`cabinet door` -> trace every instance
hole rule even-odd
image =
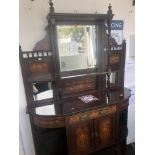
[[[93,130],[92,132],[93,126],[93,121],[83,121],[85,122],[81,122],[71,125],[67,126],[67,131],[68,147],[68,151],[69,155],[85,155],[90,152],[91,148],[92,150],[93,142]]]
[[[127,131],[128,133],[127,125],[127,121],[128,111],[129,110],[125,109],[121,111],[120,110],[119,117],[119,139],[121,140],[127,137]]]
[[[95,139],[95,143],[97,148],[103,148],[113,143],[114,143],[115,137],[115,115],[112,115],[104,117],[97,118],[99,119],[94,120],[94,125]]]

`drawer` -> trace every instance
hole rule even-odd
[[[39,127],[46,128],[55,128],[64,127],[65,126],[64,119],[63,117],[52,118],[38,117],[37,116],[35,117],[34,115],[33,120],[34,124]]]
[[[82,121],[86,121],[91,119],[95,119],[100,117],[106,115],[114,114],[116,111],[116,106],[113,106],[109,107],[101,108],[87,112],[77,114],[67,117],[66,120],[68,124],[72,124],[77,123]]]

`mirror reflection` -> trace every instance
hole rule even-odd
[[[36,114],[41,115],[55,115],[55,108],[53,103],[52,105],[48,105],[40,107],[37,107],[35,108]]]
[[[117,85],[118,83],[118,76],[117,72],[112,72],[110,76],[110,84],[113,85]]]
[[[53,98],[53,93],[52,86],[51,82],[44,82],[42,83],[32,83],[33,95],[34,101],[46,99]]]
[[[60,61],[60,65],[61,71],[65,71],[76,70],[81,69],[94,68],[96,64],[96,26],[94,25],[64,25],[60,26],[57,26],[58,40],[59,55]]]

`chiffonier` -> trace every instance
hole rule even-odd
[[[19,49],[20,62],[27,101],[27,113],[29,115],[36,155],[76,155],[99,154],[98,151],[103,151],[108,148],[114,147],[114,153],[119,154],[125,154],[126,140],[128,132],[127,123],[128,107],[130,94],[130,90],[124,87],[124,75],[125,63],[126,43],[124,39],[121,45],[118,45],[114,38],[111,37],[111,22],[114,15],[110,4],[106,14],[90,14],[68,13],[55,13],[52,1],[50,1],[50,11],[47,17],[48,25],[46,28],[46,35],[42,40],[38,41],[32,51],[22,51],[21,46]]]

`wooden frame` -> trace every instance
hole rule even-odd
[[[104,137],[99,136],[99,134],[108,130],[112,131],[112,141],[106,145],[104,143],[99,146],[92,146],[91,153],[102,148],[108,147],[115,144],[116,146],[123,141],[123,145],[125,145],[126,139],[126,135],[123,135],[120,141],[119,137],[122,132],[121,124],[118,120],[127,115],[127,111],[120,115],[120,112],[127,110],[130,91],[124,88],[124,76],[125,60],[126,44],[125,39],[121,45],[113,45],[113,38],[111,38],[111,23],[113,16],[110,4],[108,8],[107,14],[72,14],[55,13],[52,1],[50,0],[50,11],[47,18],[48,19],[47,34],[45,38],[37,43],[33,51],[28,51],[22,52],[21,47],[19,48],[20,54],[19,54],[22,73],[24,83],[27,102],[27,113],[29,113],[36,153],[38,155],[40,155],[40,143],[46,145],[48,135],[55,135],[58,130],[63,132],[67,139],[68,143],[68,154],[76,154],[71,146],[76,130],[77,122],[87,129],[90,123],[91,129],[88,135],[93,143],[91,144],[95,145],[95,138],[99,139]],[[58,39],[56,25],[66,25],[75,24],[79,24],[81,25],[92,24],[97,26],[97,67],[93,68],[69,71],[61,72],[60,69],[60,64],[58,46]],[[32,88],[31,84],[34,82],[51,82],[53,87],[53,99],[49,99],[34,101],[33,96]],[[36,114],[36,107],[43,107],[50,104],[55,104],[55,115],[51,115],[49,116]],[[85,104],[77,98],[80,96],[87,95],[90,94],[95,95],[101,100],[91,103],[93,104]],[[118,84],[113,86],[110,83],[110,78],[111,72],[117,72],[119,80]],[[102,129],[102,123],[104,128],[107,126],[102,120],[109,120],[110,116],[112,118],[108,129],[106,129]],[[47,148],[43,153],[45,155],[49,153]],[[75,121],[75,125],[70,123],[70,120]],[[43,137],[45,132],[47,138],[40,138]],[[86,148],[84,155],[88,153]],[[101,127],[100,131],[96,126]],[[125,124],[125,129],[127,129],[127,124]],[[52,154],[57,154],[54,150]],[[38,47],[42,47],[42,49],[38,49]],[[61,154],[64,154],[63,150]],[[81,130],[81,134],[83,134]]]

